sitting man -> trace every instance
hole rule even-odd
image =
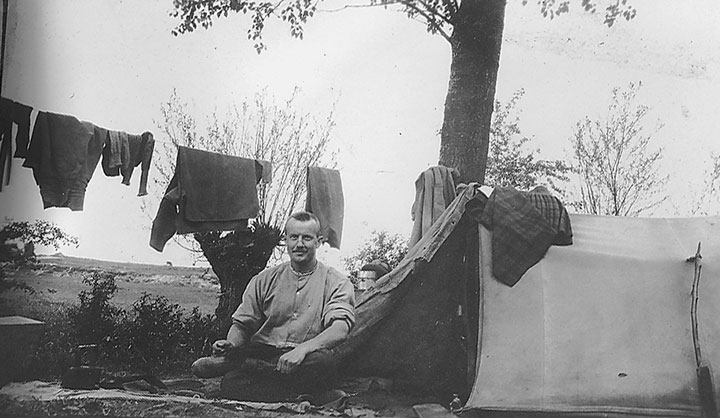
[[[221,396],[232,399],[274,401],[328,389],[321,386],[332,381],[334,366],[330,360],[329,350],[345,340],[355,321],[354,304],[354,289],[350,280],[331,267],[325,266],[316,259],[316,249],[322,242],[319,219],[309,212],[297,212],[290,216],[285,226],[285,238],[290,261],[267,269],[251,279],[244,293],[241,303],[232,317],[233,321],[226,339],[213,343],[213,356],[199,359],[191,367],[196,376],[205,378],[223,375]],[[263,393],[261,382],[265,382],[272,393]]]

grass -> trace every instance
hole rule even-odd
[[[43,321],[47,324],[26,378],[56,379],[70,366],[78,344],[84,342],[97,342],[102,347],[103,365],[112,370],[155,372],[176,376],[187,374],[189,362],[203,353],[208,346],[209,318],[217,304],[218,287],[203,269],[191,270],[185,268],[168,275],[167,266],[107,265],[100,267],[89,265],[87,260],[64,258],[61,263],[44,261],[18,266],[3,264],[0,285],[0,316],[22,316]],[[94,285],[99,277],[111,277],[114,289],[99,298],[109,297],[108,303],[93,304]]]
[[[212,314],[217,304],[219,289],[214,275],[207,274],[205,269],[196,269],[181,267],[112,263],[99,261],[94,266],[90,260],[70,257],[53,257],[47,260],[41,259],[40,263],[17,269],[5,265],[6,281],[19,286],[8,289],[0,289],[0,316],[19,315],[41,319],[44,312],[52,311],[59,305],[77,303],[79,292],[88,288],[81,282],[84,277],[96,271],[105,271],[117,274],[116,282],[118,289],[112,302],[121,308],[128,309],[144,293],[166,297],[172,303],[176,303],[188,311],[197,306],[202,314]]]

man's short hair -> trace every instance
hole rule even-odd
[[[287,227],[287,223],[292,219],[302,222],[314,221],[317,226],[317,235],[320,236],[321,229],[320,222],[317,216],[310,212],[304,211],[299,211],[290,215],[288,219],[285,224],[284,232],[286,232]]]

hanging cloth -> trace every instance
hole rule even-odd
[[[19,158],[26,158],[27,150],[29,140],[30,118],[32,108],[6,98],[0,98],[0,192],[3,185],[8,185],[10,180],[12,161],[12,140],[13,124],[17,124],[17,133],[15,137],[16,147],[14,157]]]
[[[307,186],[306,211],[310,212],[316,215],[320,221],[320,225],[321,229],[320,233],[331,247],[340,248],[342,233],[344,214],[344,199],[341,178],[338,170],[316,167],[307,167]]]
[[[167,188],[152,226],[150,246],[156,250],[162,252],[167,241],[176,234],[212,231],[233,230],[246,226],[248,219],[257,216],[259,209],[256,185],[257,172],[255,160],[188,148],[179,146],[174,175]]]
[[[39,186],[44,208],[55,207],[67,207],[74,211],[83,210],[86,187],[99,161],[107,131],[88,122],[82,122],[72,116],[39,111],[34,127],[26,159],[23,166],[33,169],[34,178]]]
[[[135,135],[119,131],[109,131],[105,143],[102,162],[103,171],[106,176],[110,177],[122,175],[121,184],[130,185],[130,181],[135,167],[141,166],[141,175],[138,196],[143,196],[147,195],[147,183],[149,171],[154,150],[154,138],[152,133],[147,131],[140,135]]]
[[[442,166],[435,166],[423,171],[415,181],[416,193],[414,202],[411,211],[411,217],[414,222],[408,246],[412,248],[430,228],[434,222],[438,219],[448,206],[455,198],[455,180],[460,176],[457,170]]]

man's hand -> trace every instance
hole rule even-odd
[[[226,340],[218,340],[213,343],[212,348],[212,356],[217,357],[226,356],[231,350],[235,346],[230,341]]]
[[[296,370],[298,366],[302,363],[309,352],[307,348],[301,345],[296,347],[292,350],[282,355],[279,359],[276,368],[280,373],[287,374],[291,373]]]

